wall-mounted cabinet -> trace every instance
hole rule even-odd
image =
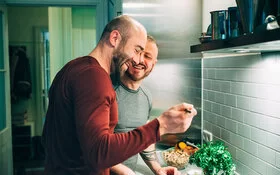
[[[267,31],[244,35],[237,37],[228,39],[220,40],[213,40],[206,43],[196,45],[192,45],[190,49],[191,53],[203,52],[212,53],[237,53],[258,52],[273,52],[280,51],[280,28],[272,30],[267,30]]]

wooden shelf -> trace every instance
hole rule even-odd
[[[278,28],[279,29],[270,30],[262,32],[251,34],[243,35],[238,37],[222,40],[215,40],[205,43],[191,46],[190,50],[192,54],[193,53],[201,52],[218,53],[227,53],[234,52],[238,53],[251,52],[271,52],[280,51],[280,29]]]

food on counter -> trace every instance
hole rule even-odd
[[[183,141],[179,141],[175,146],[176,149],[179,149],[184,150],[187,146],[187,144]]]
[[[207,142],[203,144],[201,148],[190,158],[190,163],[193,163],[202,168],[206,174],[207,175],[216,175],[223,171],[225,175],[230,175],[234,173],[235,169],[235,165],[233,162],[232,156],[231,155],[227,148],[222,141],[210,141],[212,142]]]
[[[183,169],[188,164],[190,156],[194,154],[198,149],[197,147],[194,147],[190,145],[183,141],[179,141],[175,146],[176,147],[167,150],[163,152],[163,158],[168,166],[173,166],[178,168],[179,169]]]
[[[198,149],[198,148],[190,146],[186,146],[184,149],[184,151],[188,153],[190,156],[194,154]]]
[[[179,149],[183,150],[183,151],[188,153],[190,156],[194,154],[198,149],[198,148],[191,145],[189,145],[185,142],[184,141],[180,141],[175,145],[175,149]]]
[[[189,161],[189,159],[190,155],[186,152],[180,149],[170,149],[163,152],[163,157],[166,162],[167,165],[169,166],[173,166],[178,168],[179,169],[183,169]]]

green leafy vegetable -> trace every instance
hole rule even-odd
[[[216,175],[221,171],[223,171],[225,175],[229,175],[233,174],[235,169],[235,165],[233,162],[232,157],[230,153],[224,145],[224,143],[220,141],[215,141],[217,142],[208,142],[202,145],[202,147],[194,154],[190,157],[190,163],[194,163],[198,166],[202,168],[206,174],[207,175]]]

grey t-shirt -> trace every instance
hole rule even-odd
[[[127,132],[145,124],[149,118],[149,114],[151,110],[152,106],[152,98],[151,94],[146,88],[142,87],[138,88],[138,90],[132,90],[120,83],[114,85],[115,90],[117,95],[118,109],[118,123],[115,129],[115,132]],[[137,155],[133,156],[122,163],[129,167],[133,170],[135,170],[137,162],[138,157],[138,153]]]

